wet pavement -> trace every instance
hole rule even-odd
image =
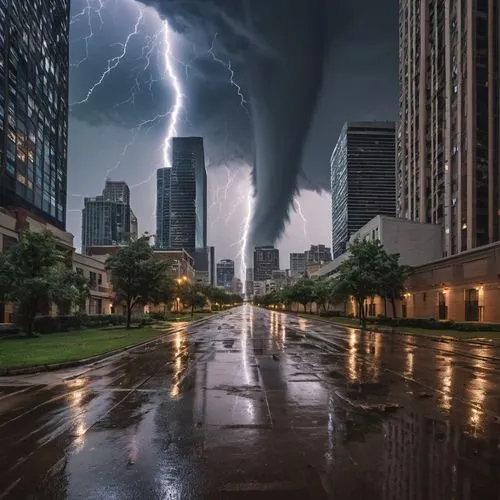
[[[499,499],[500,491],[500,347],[367,332],[345,328],[245,305],[198,325],[185,326],[156,344],[86,370],[0,380],[0,499],[291,499]]]

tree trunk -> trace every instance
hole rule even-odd
[[[384,316],[386,320],[387,318],[387,297],[384,297]]]
[[[127,303],[127,309],[126,328],[129,329],[130,329],[131,325],[132,307],[133,308],[132,302],[131,301]]]
[[[27,320],[26,327],[26,333],[28,337],[34,337],[34,325],[36,314],[29,313]]]
[[[364,329],[366,326],[366,318],[364,308],[364,301],[362,300],[358,300],[359,312],[359,316],[361,327]]]
[[[394,297],[391,297],[391,302],[393,313],[393,318],[396,319],[397,319],[397,316],[396,305]]]
[[[192,305],[191,308],[191,318],[195,317],[194,316],[194,305]]]

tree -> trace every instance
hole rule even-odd
[[[315,283],[313,279],[307,278],[301,278],[292,286],[292,294],[293,300],[301,304],[304,308],[304,312],[307,312],[307,305],[311,303],[314,299],[314,289]]]
[[[388,298],[391,303],[393,315],[393,317],[397,319],[396,302],[397,299],[401,299],[405,291],[405,284],[410,274],[411,270],[409,266],[399,264],[399,254],[387,254],[385,251],[381,261],[380,285],[379,295],[384,298],[384,304]],[[385,308],[385,316],[387,316],[386,306]]]
[[[165,272],[160,282],[156,292],[157,292],[154,301],[157,304],[163,304],[164,308],[164,312],[163,313],[165,318],[169,306],[175,299],[177,295],[177,291],[176,284],[175,280],[169,276]]]
[[[126,311],[126,327],[130,329],[132,310],[138,304],[145,305],[149,302],[154,302],[157,298],[168,266],[168,262],[155,259],[152,249],[149,244],[149,236],[144,236],[133,241],[129,241],[127,245],[119,248],[115,256],[108,258],[106,265],[111,273],[111,282],[118,301],[124,304]]]
[[[21,326],[28,336],[34,336],[34,323],[36,316],[44,311],[52,302],[70,304],[74,303],[80,290],[78,280],[73,271],[65,267],[65,255],[57,249],[57,242],[55,238],[50,232],[36,233],[26,231],[22,236],[20,241],[10,249],[0,254],[0,291],[3,300],[14,303],[16,310],[16,315]]]
[[[66,315],[70,314],[73,307],[78,305],[80,313],[81,307],[85,308],[86,299],[90,296],[89,283],[87,279],[82,275],[69,268],[61,263],[55,270],[54,278],[58,292],[54,297],[54,302],[57,306],[60,315]]]
[[[332,296],[332,289],[330,280],[322,279],[315,279],[313,289],[313,301],[316,302],[318,310],[325,310],[325,306],[330,300]]]
[[[362,240],[356,239],[349,247],[349,257],[339,267],[339,272],[337,277],[339,289],[355,298],[358,309],[358,316],[361,324],[364,328],[366,324],[366,315],[364,309],[364,302],[368,297],[376,295],[380,289],[380,283],[385,251],[379,241],[374,241]]]
[[[197,308],[202,308],[206,305],[207,301],[207,296],[199,290],[202,289],[198,286],[189,283],[182,287],[180,298],[183,304],[191,308],[191,317],[195,316],[194,315],[194,310]]]

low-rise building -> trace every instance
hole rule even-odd
[[[114,312],[113,305],[113,293],[106,267],[106,257],[92,257],[75,253],[73,255],[73,269],[87,279],[89,283],[89,291],[90,295],[85,304],[85,313],[91,315],[111,314]]]
[[[409,266],[419,266],[443,257],[442,246],[443,231],[440,225],[420,223],[400,218],[378,215],[371,220],[351,236],[349,243],[357,239],[379,240],[388,254],[396,253],[400,255],[400,263]],[[345,252],[329,263],[310,273],[311,276],[324,277],[333,276],[337,271],[341,263],[347,259],[349,252]]]

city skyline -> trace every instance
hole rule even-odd
[[[158,112],[168,111],[172,98],[171,87],[158,72],[163,65],[155,50],[151,63],[153,87],[152,94],[138,90],[132,102],[129,89],[135,84],[126,85],[134,53],[139,57],[146,36],[161,30],[161,22],[154,10],[142,8],[143,16],[137,35],[131,37],[127,55],[87,100],[86,94],[106,66],[107,52],[96,54],[94,46],[110,44],[114,39],[123,41],[134,30],[139,4],[126,0],[118,18],[113,19],[106,8],[101,12],[106,30],[99,30],[100,22],[94,11],[90,14],[96,28],[93,38],[89,42],[89,59],[81,40],[86,36],[88,27],[84,16],[72,25],[72,71],[70,101],[73,105],[71,115],[71,145],[68,226],[80,240],[75,224],[82,201],[81,195],[88,196],[90,185],[106,174],[113,179],[127,181],[131,188],[133,200],[140,200],[140,206],[134,208],[139,221],[140,231],[154,232],[155,192],[155,170],[163,166],[163,143],[166,121],[160,117],[155,121]],[[335,138],[335,130],[347,118],[370,118],[387,116],[387,110],[395,116],[397,107],[397,46],[396,11],[388,0],[375,9],[367,2],[369,14],[379,16],[388,29],[382,33],[365,25],[353,15],[351,31],[342,35],[335,45],[335,71],[325,73],[325,84],[334,91],[318,97],[318,108],[311,125],[312,142],[304,147],[304,167],[298,176],[299,200],[306,218],[316,219],[318,226],[313,232],[324,229],[319,236],[305,238],[301,216],[291,208],[291,222],[278,245],[285,255],[294,249],[301,250],[318,241],[329,243],[329,211],[326,190],[321,204],[326,207],[320,220],[315,209],[307,210],[311,197],[318,199],[314,189],[327,190],[329,174],[328,160]],[[248,204],[242,200],[241,191],[247,195],[253,191],[248,179],[253,163],[248,126],[249,117],[234,86],[229,85],[227,68],[212,58],[210,38],[199,62],[194,61],[192,74],[185,78],[185,69],[181,64],[176,67],[185,95],[185,108],[179,115],[177,135],[200,135],[206,139],[208,183],[218,187],[229,185],[227,209],[220,211],[221,201],[214,198],[209,205],[209,218],[217,219],[220,213],[236,215],[232,241],[228,241],[225,229],[227,222],[211,228],[209,219],[209,243],[220,250],[229,245],[228,255],[217,254],[237,260],[241,249],[233,244],[241,239],[240,229],[248,214]],[[172,47],[180,59],[192,59],[192,45],[178,33],[172,33]],[[363,62],[343,57],[350,52],[352,32],[365,46]],[[379,59],[378,52],[369,50],[373,43],[381,44],[395,54],[392,60]],[[373,64],[381,70],[365,79],[358,78],[367,64]],[[224,53],[220,36],[213,46],[213,55],[217,58]],[[196,75],[208,72],[206,77],[214,83],[212,87],[202,86]],[[85,8],[85,3],[75,0],[72,7],[74,16]],[[354,76],[359,82],[358,87],[346,97],[344,89],[352,89],[350,81]],[[90,152],[80,144],[84,140],[96,145]],[[380,97],[376,100],[370,99],[368,89],[376,91]],[[242,86],[244,98],[250,103],[248,88]],[[235,80],[241,78],[242,72],[235,66]],[[153,120],[136,131],[137,125],[143,121]],[[216,111],[204,112],[210,106],[215,106]],[[81,169],[86,170],[86,176],[80,175]]]

